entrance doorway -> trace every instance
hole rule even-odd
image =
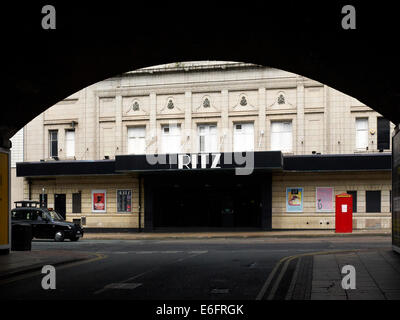
[[[54,210],[60,215],[62,216],[65,221],[66,217],[66,194],[55,194],[54,197],[54,202],[55,206]]]
[[[184,174],[149,176],[145,176],[145,194],[146,200],[145,229],[175,228],[196,229],[230,229],[234,228],[249,229],[268,229],[269,227],[271,201],[265,202],[269,197],[263,196],[264,192],[268,193],[270,188],[263,185],[270,185],[270,175],[256,176],[237,176],[229,172],[221,173],[212,172],[204,173],[189,173]]]

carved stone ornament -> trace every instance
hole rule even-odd
[[[205,108],[209,108],[210,106],[210,102],[208,98],[205,98],[203,102],[203,107]]]
[[[278,97],[278,101],[277,99],[278,104],[285,104],[285,96],[284,98],[283,94],[280,94]]]
[[[136,101],[135,101],[132,106],[132,110],[134,111],[138,111],[139,109],[139,103]]]
[[[173,109],[174,107],[173,101],[170,99],[167,106],[168,109]]]
[[[240,102],[241,107],[242,106],[246,106],[247,105],[247,101],[245,97],[243,95]]]

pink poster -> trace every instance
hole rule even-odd
[[[333,212],[334,210],[333,197],[333,188],[329,187],[317,187],[316,190],[316,208],[317,212]]]

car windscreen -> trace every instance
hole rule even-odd
[[[50,210],[47,212],[49,216],[50,216],[52,220],[57,221],[64,221],[64,220],[57,212],[53,210]]]

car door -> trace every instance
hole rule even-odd
[[[32,224],[32,229],[33,237],[38,238],[42,238],[44,225],[45,221],[44,222],[39,211],[34,209],[30,209],[27,215],[28,221],[29,219],[31,226]]]

